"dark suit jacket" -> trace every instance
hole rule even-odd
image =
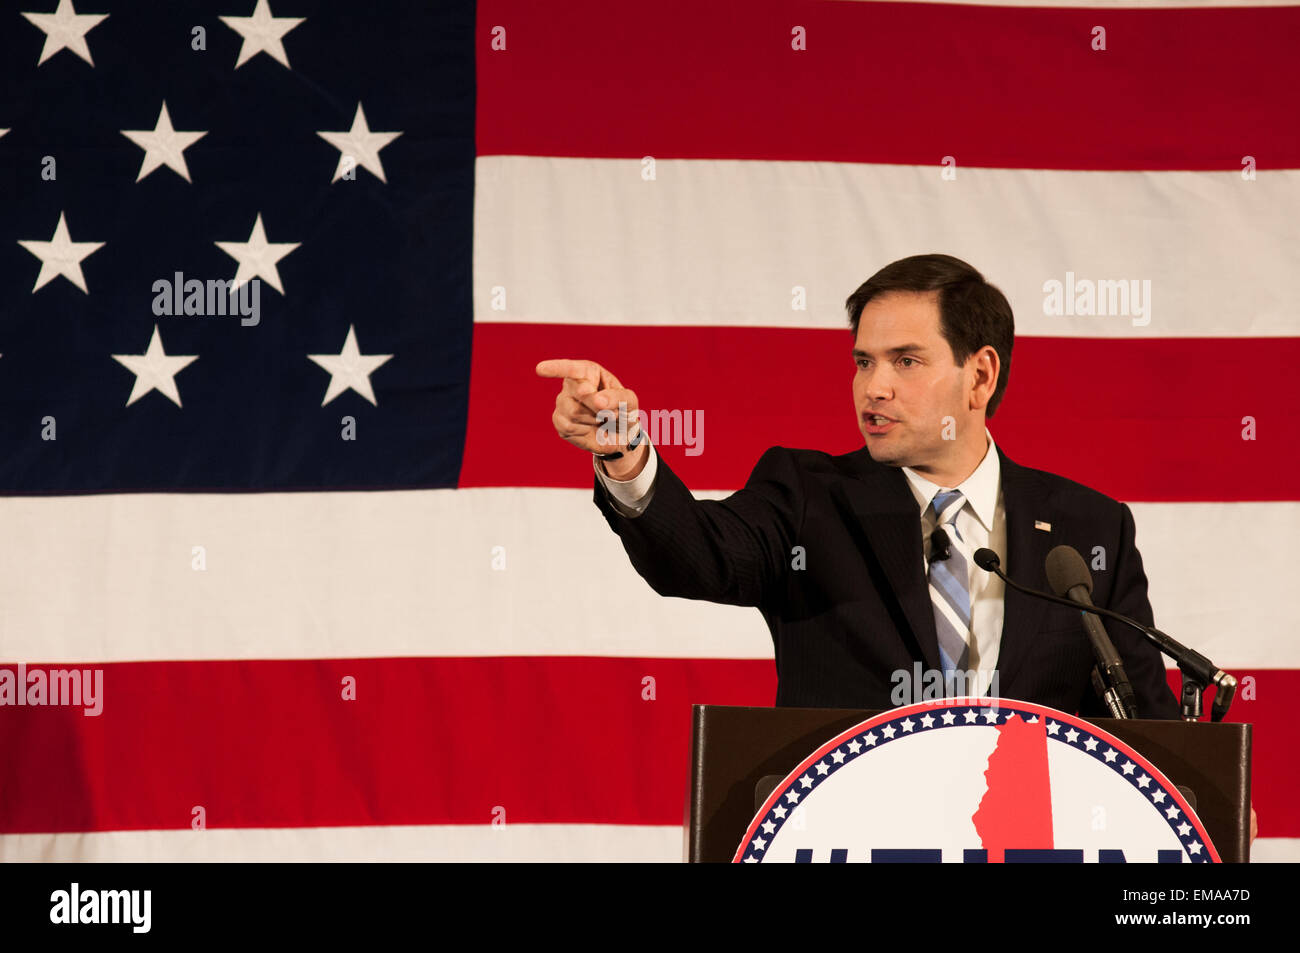
[[[772,447],[761,456],[744,488],[722,501],[695,500],[660,454],[652,498],[642,515],[630,519],[619,514],[596,479],[593,497],[638,571],[658,594],[759,608],[772,632],[778,677],[777,706],[891,709],[891,672],[941,668],[936,631],[924,568],[920,514],[902,469],[874,462],[866,448],[839,456],[813,450]],[[1044,562],[1050,548],[1070,544],[1092,565],[1096,546],[1104,550],[1105,569],[1094,569],[1093,602],[1152,626],[1153,618],[1132,515],[1128,506],[1069,479],[1016,464],[999,449],[1009,551],[1001,555],[1005,571],[1020,584],[1049,592]],[[1006,589],[998,668],[1000,697],[1038,703],[1085,716],[1105,715],[1089,681],[1094,658],[1077,611]],[[1105,627],[1124,660],[1142,718],[1177,718],[1179,703],[1166,683],[1162,655],[1131,628],[1106,620]],[[804,547],[806,568],[792,569],[795,546]],[[1051,524],[1050,532],[1035,528],[1035,520]]]

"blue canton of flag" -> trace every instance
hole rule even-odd
[[[465,433],[472,324],[471,269],[474,163],[474,4],[315,2],[311,0],[213,0],[207,3],[22,0],[5,11],[0,36],[0,167],[5,190],[0,230],[0,492],[25,494],[179,490],[259,490],[455,486]]]

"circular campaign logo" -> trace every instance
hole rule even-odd
[[[1181,792],[1148,760],[1120,740],[1084,720],[1044,706],[1003,699],[956,698],[898,708],[866,720],[820,746],[773,790],[751,823],[735,855],[734,862],[1150,862],[1171,863],[1220,861],[1203,827]]]

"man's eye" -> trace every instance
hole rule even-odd
[[[915,359],[908,357],[900,358],[900,362],[912,362],[905,365],[910,367],[915,363]]]
[[[855,360],[856,365],[860,368],[865,366],[866,362],[866,358],[865,360],[860,358]]]

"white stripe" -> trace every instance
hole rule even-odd
[[[113,495],[0,498],[0,612],[4,613],[0,660],[38,662],[185,659],[540,655],[771,658],[771,638],[758,610],[659,596],[637,575],[620,543],[593,504],[590,490],[507,488],[359,493]],[[1294,639],[1293,600],[1278,572],[1300,532],[1300,503],[1135,504],[1133,508],[1157,626],[1228,667],[1300,668],[1300,640]],[[207,571],[192,570],[192,546],[205,546]],[[491,568],[495,546],[504,547],[505,570]],[[701,493],[699,498],[725,498],[726,492]]]
[[[356,827],[122,831],[83,833],[0,835],[0,863],[29,862],[436,862],[470,861],[575,862],[680,862],[684,856],[684,831],[676,826],[587,825],[567,824],[508,825],[495,829],[485,826],[378,826]],[[1300,862],[1300,838],[1258,838],[1251,847],[1251,862]]]
[[[843,301],[877,269],[898,258],[925,252],[946,252],[970,262],[1010,298],[1019,335],[1102,337],[1291,336],[1300,331],[1289,286],[1277,276],[1300,273],[1300,243],[1293,241],[1293,210],[1300,204],[1300,171],[1261,171],[1255,181],[1243,181],[1239,166],[1216,172],[1089,172],[967,168],[958,149],[956,180],[940,179],[941,154],[928,167],[817,162],[658,160],[655,181],[642,181],[640,160],[496,156],[477,159],[474,240],[475,320],[593,324],[768,326],[848,329]],[[1045,313],[1045,282],[1084,281],[1150,281],[1149,325],[1142,316],[1051,316]],[[792,310],[794,288],[806,289],[807,310]],[[504,294],[505,310],[493,310]]]
[[[1293,863],[1300,862],[1300,838],[1259,838],[1251,845],[1250,858],[1251,863],[1266,862],[1278,862]]]
[[[1295,638],[1294,588],[1282,569],[1294,562],[1295,541],[1300,538],[1300,503],[1131,503],[1136,529],[1136,543],[1143,560],[1156,627],[1227,668],[1300,668],[1300,641]]]
[[[658,597],[637,574],[586,490],[502,488],[359,493],[113,495],[0,499],[0,610],[3,614],[0,660],[25,661],[545,655],[770,658],[771,637],[758,610]],[[206,571],[192,569],[195,546],[205,547]],[[496,555],[505,559],[503,571],[492,568]]]
[[[681,826],[590,825],[575,824],[507,824],[496,828],[486,825],[409,826],[123,831],[80,833],[0,835],[0,862],[443,862],[468,861],[567,862],[680,862],[684,855],[684,832]]]

